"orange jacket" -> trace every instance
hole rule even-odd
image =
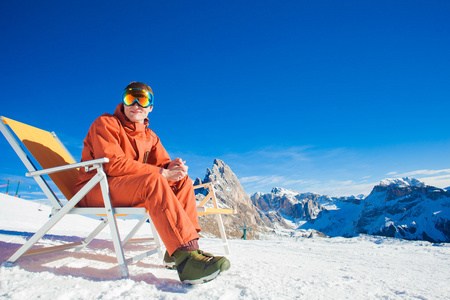
[[[104,165],[104,170],[107,175],[113,177],[117,176],[156,173],[160,173],[162,168],[166,167],[171,160],[168,154],[155,133],[148,128],[148,119],[146,119],[144,124],[131,122],[126,117],[123,111],[123,105],[122,103],[117,106],[113,115],[108,114],[104,114],[95,120],[91,126],[84,141],[84,146],[82,152],[82,161],[96,159],[105,157],[109,159],[109,163]],[[79,174],[79,179],[75,187],[75,191],[79,190],[83,185],[95,175],[96,171],[86,172],[81,168]]]

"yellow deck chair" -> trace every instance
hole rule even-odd
[[[162,243],[156,230],[144,207],[112,207],[109,196],[107,177],[103,170],[103,164],[110,162],[107,158],[103,158],[85,162],[77,163],[57,137],[55,133],[42,130],[1,116],[0,129],[3,134],[28,170],[26,176],[34,178],[52,205],[52,214],[50,218],[33,236],[10,257],[7,262],[13,264],[21,257],[75,248],[77,252],[84,248],[109,224],[112,239],[121,277],[129,277],[128,264],[157,253],[162,259]],[[105,216],[104,220],[83,241],[56,246],[31,249],[47,232],[67,214],[91,215],[95,214]],[[222,209],[218,207],[212,183],[207,183],[193,188],[209,188],[209,193],[199,205],[197,210],[199,215],[215,214],[221,236],[222,244],[226,254],[230,253],[229,247],[221,216],[221,214],[232,214],[236,212],[232,209]],[[105,207],[75,207],[79,202],[96,184],[100,184]],[[121,240],[116,221],[117,215],[144,215],[125,238]],[[144,241],[153,240],[155,245],[153,249],[131,258],[125,259],[123,247],[129,242]],[[86,170],[96,170],[97,174],[76,194],[72,193],[72,188],[77,179],[78,168],[86,168]],[[132,239],[137,232],[148,220],[154,238],[148,239]],[[48,175],[67,200],[66,204],[58,198],[45,179],[44,175]],[[42,169],[38,170],[33,161],[12,133],[13,131],[34,159],[38,162]],[[204,206],[210,199],[212,203],[212,208]]]

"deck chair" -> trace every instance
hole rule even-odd
[[[26,176],[34,178],[52,205],[52,213],[50,219],[22,246],[6,261],[11,265],[22,257],[70,249],[80,251],[86,247],[105,227],[109,225],[114,249],[121,277],[129,277],[128,265],[148,256],[157,254],[162,258],[162,243],[149,215],[144,207],[112,207],[109,196],[107,177],[102,166],[110,161],[106,158],[77,163],[55,134],[1,116],[0,130],[28,170]],[[83,241],[56,246],[30,249],[67,214],[92,215],[99,215],[104,216],[103,220]],[[226,253],[230,253],[229,247],[221,216],[221,214],[232,214],[236,212],[232,209],[224,209],[218,207],[212,183],[207,183],[199,187],[209,188],[209,193],[200,204],[197,209],[199,215],[215,214],[221,236],[222,244]],[[77,207],[78,202],[98,183],[101,188],[105,207]],[[139,221],[124,239],[120,238],[116,217],[122,215],[142,215]],[[126,259],[123,247],[130,242],[150,241],[154,242],[154,249],[130,258]],[[97,171],[96,175],[77,193],[73,195],[72,188],[77,179],[78,168]],[[153,237],[149,239],[132,239],[138,231],[148,221]],[[59,199],[49,184],[48,176],[68,201],[66,202]],[[32,158],[36,160],[42,169],[38,169]],[[205,207],[210,199],[213,207]],[[12,133],[13,131],[22,144],[22,146]],[[28,154],[25,149],[30,153],[32,157]]]

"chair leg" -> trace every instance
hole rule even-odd
[[[162,246],[162,242],[156,229],[149,215],[148,214],[134,227],[136,228],[139,224],[139,228],[146,220],[148,220],[150,225],[153,236],[153,240],[156,246],[156,248],[149,251],[147,251],[136,256],[128,259],[127,258],[126,263],[129,264],[134,263],[141,259],[142,259],[157,253],[160,260],[161,259],[162,261],[163,257]],[[141,221],[144,220],[143,222]]]
[[[37,242],[53,227],[81,200],[81,197],[74,197],[45,223],[34,235],[7,260],[8,262],[13,263],[19,259],[23,255]]]
[[[148,218],[153,236],[154,237],[154,241],[157,248],[157,252],[160,259],[163,259],[164,255],[162,251],[162,241],[150,217],[150,215]]]
[[[104,219],[94,230],[89,236],[85,238],[86,239],[82,242],[83,244],[83,246],[79,248],[76,249],[75,252],[79,252],[85,248],[101,231],[105,228],[108,223],[108,219]]]
[[[134,236],[137,232],[147,220],[149,218],[147,214],[146,214],[134,227],[122,242],[122,247],[124,247]]]
[[[220,233],[224,248],[226,254],[230,254],[230,251],[228,242],[222,219],[221,215],[220,214],[216,214],[216,218],[218,225]]]
[[[116,255],[119,267],[119,271],[122,278],[126,278],[129,277],[128,267],[127,266],[121,242],[116,220],[110,200],[109,194],[109,190],[108,185],[106,179],[106,175],[102,170],[98,172],[104,174],[104,178],[100,182],[101,189],[106,211],[108,222],[110,226],[111,235]]]
[[[216,219],[218,224],[219,230],[223,244],[225,252],[227,255],[230,254],[229,244],[228,243],[226,233],[224,227],[222,218],[220,214],[216,214]],[[218,208],[217,199],[215,195],[215,192],[214,187],[211,182],[210,184],[209,182],[210,191],[212,192],[211,197],[213,204],[215,208]]]

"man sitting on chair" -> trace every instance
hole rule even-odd
[[[200,229],[192,180],[187,175],[188,168],[180,158],[171,160],[156,134],[148,126],[148,114],[152,111],[154,97],[152,89],[146,84],[132,81],[123,91],[122,102],[117,106],[113,115],[107,113],[97,118],[91,126],[84,142],[82,153],[82,161],[86,161],[106,157],[110,162],[104,165],[104,170],[108,177],[109,188],[112,205],[116,207],[131,206],[145,206],[167,250],[164,260],[165,265],[176,267],[181,281],[189,283],[200,283],[214,279],[220,272],[229,269],[231,263],[224,257],[212,255],[199,250],[198,242]],[[80,201],[79,206],[103,206],[102,193],[98,184]],[[75,189],[76,193],[95,175],[95,171],[86,172],[81,168]]]

